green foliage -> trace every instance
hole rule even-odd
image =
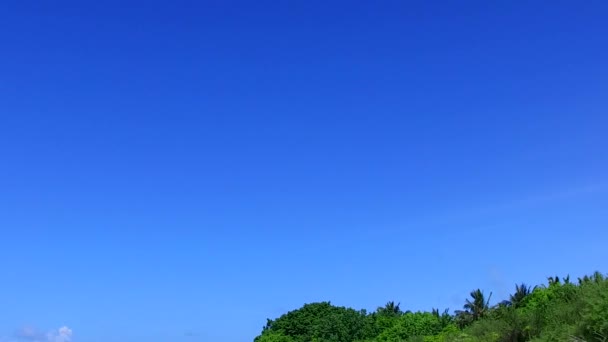
[[[395,303],[394,301],[389,301],[384,307],[380,307],[376,310],[379,315],[390,316],[398,316],[403,313],[402,312],[400,308],[400,303],[396,304]]]
[[[297,310],[291,311],[275,320],[268,320],[260,336],[256,337],[255,342],[448,342],[516,342],[533,341],[537,342],[552,341],[608,341],[608,278],[596,271],[593,275],[580,278],[577,284],[570,282],[570,278],[549,277],[547,284],[532,288],[524,284],[516,285],[515,292],[506,300],[491,308],[489,301],[481,290],[472,291],[463,306],[463,311],[456,311],[452,316],[446,309],[442,314],[436,308],[429,312],[403,312],[398,303],[390,302],[369,314],[365,311],[333,306],[328,302],[307,304]]]
[[[440,320],[436,316],[431,313],[425,312],[418,312],[416,313],[407,313],[398,318],[397,322],[390,328],[383,331],[376,339],[376,341],[395,342],[403,341],[411,337],[418,336],[434,335],[439,333],[442,328]]]
[[[608,341],[608,281],[602,277],[595,281],[581,286],[582,299],[584,304],[582,307],[582,318],[580,324],[580,334],[590,340],[594,339]]]
[[[364,334],[366,326],[366,316],[364,312],[342,307],[336,307],[327,302],[305,304],[301,309],[289,312],[276,320],[269,320],[263,332],[274,333],[280,333],[293,338],[294,342],[309,342],[317,339],[322,341],[350,342],[364,338]]]
[[[526,298],[530,295],[531,291],[530,287],[523,283],[520,285],[516,285],[516,290],[514,294],[510,296],[510,304],[517,308],[521,306]]]
[[[260,336],[255,339],[256,342],[292,342],[295,340],[291,337],[287,336],[280,332],[265,332]]]
[[[422,342],[444,342],[455,341],[464,334],[460,330],[455,324],[450,324],[442,329],[438,334],[424,336]]]
[[[471,299],[467,299],[463,307],[464,311],[456,311],[456,315],[455,320],[458,325],[463,328],[484,317],[490,312],[489,302],[492,295],[491,293],[487,300],[486,300],[483,292],[479,289],[470,292]]]
[[[464,307],[465,311],[470,315],[473,321],[475,321],[485,316],[489,310],[489,303],[492,294],[491,293],[487,300],[486,300],[483,292],[479,289],[471,292],[470,295],[472,300],[467,299]]]

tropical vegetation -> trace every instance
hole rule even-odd
[[[433,309],[429,312],[402,311],[399,303],[391,301],[371,312],[333,305],[329,302],[309,303],[298,309],[289,312],[274,320],[268,319],[260,335],[255,338],[254,342],[449,342],[459,342],[582,341],[608,341],[608,277],[598,271],[573,283],[569,277],[549,277],[546,284],[534,287],[518,283],[510,297],[491,306],[491,293],[487,294],[480,289],[473,290],[461,309],[454,311]]]

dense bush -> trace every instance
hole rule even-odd
[[[531,288],[523,284],[516,286],[515,291],[509,298],[494,306],[489,306],[489,298],[480,290],[475,290],[470,293],[471,298],[464,303],[463,310],[451,314],[446,311],[441,314],[435,309],[430,312],[403,312],[397,303],[391,302],[371,313],[361,310],[334,306],[327,302],[306,304],[302,308],[289,312],[274,320],[269,319],[260,336],[255,338],[255,342],[469,342],[572,341],[608,341],[608,278],[598,272],[579,279],[577,285],[568,278],[548,277],[548,284]]]

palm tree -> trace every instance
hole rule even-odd
[[[582,285],[590,282],[591,280],[591,278],[587,275],[586,275],[582,278],[578,278],[579,285]]]
[[[520,307],[524,299],[532,292],[530,287],[528,286],[524,283],[523,283],[519,285],[516,285],[515,293],[511,295],[510,296],[510,300],[511,304],[515,307]]]
[[[551,276],[547,278],[549,286],[555,285],[559,285],[560,283],[560,278],[558,276],[552,277]]]
[[[466,310],[464,311],[469,313],[473,321],[474,321],[486,315],[489,310],[489,304],[492,294],[492,292],[486,301],[483,293],[480,289],[476,289],[470,293],[472,300],[467,299],[465,305],[462,307]]]
[[[395,302],[394,301],[390,301],[383,307],[379,307],[377,311],[381,313],[392,315],[398,315],[402,313],[401,309],[400,308],[400,303],[395,304]]]
[[[442,328],[446,327],[448,325],[453,322],[453,318],[449,313],[449,309],[445,309],[443,313],[440,314],[439,309],[432,308],[432,312],[433,316],[435,316],[440,323]]]
[[[605,279],[604,275],[598,271],[596,271],[592,276],[593,281],[596,283],[600,283],[604,281]]]
[[[598,271],[595,271],[591,276],[585,275],[585,276],[581,278],[579,277],[578,279],[579,285],[588,284],[593,282],[596,283],[600,283],[607,279],[603,274]]]

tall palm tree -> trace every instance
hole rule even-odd
[[[510,300],[511,304],[515,307],[520,307],[524,299],[532,292],[530,287],[528,286],[524,283],[523,283],[519,285],[516,285],[515,293],[511,295],[510,296]]]
[[[486,300],[483,292],[479,289],[478,289],[471,292],[470,295],[472,300],[467,299],[465,304],[463,307],[465,311],[469,313],[473,321],[474,321],[486,315],[489,310],[489,304],[492,294],[490,294],[487,300]]]

